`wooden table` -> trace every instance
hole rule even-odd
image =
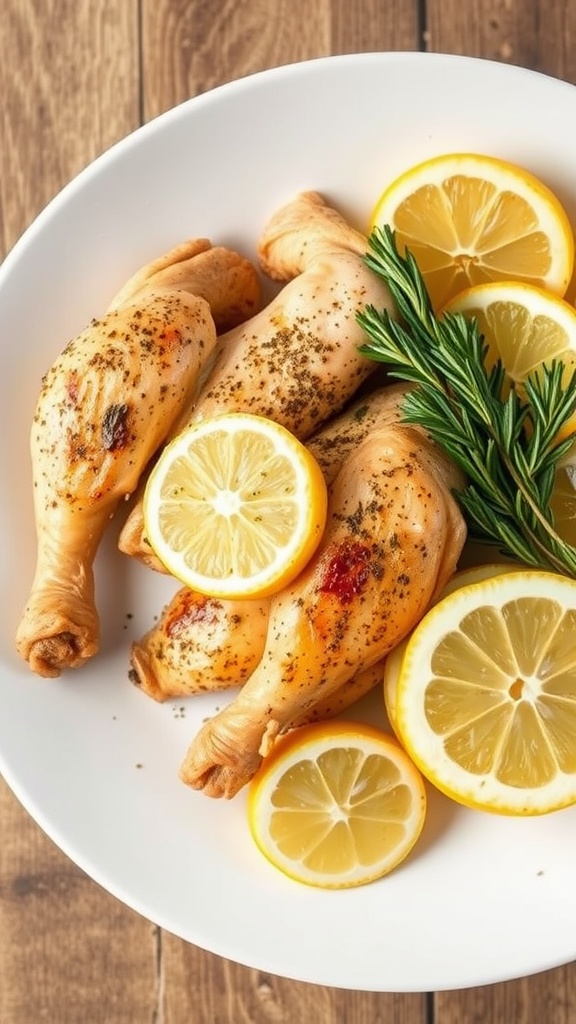
[[[0,95],[2,99],[0,165],[0,246],[5,253],[51,197],[94,157],[141,124],[175,104],[226,81],[272,66],[329,54],[374,50],[430,50],[475,55],[530,67],[576,83],[576,5],[566,0],[3,0],[0,21]],[[77,869],[36,826],[4,784],[0,783],[0,1024],[212,1024],[473,1024],[569,1024],[576,1020],[576,964],[518,981],[451,993],[393,994],[356,993],[285,981],[218,958],[167,934],[116,901]]]

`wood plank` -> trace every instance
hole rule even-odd
[[[0,164],[0,256],[6,252],[46,203],[95,156],[137,126],[139,113],[137,0],[95,0],[79,4],[74,0],[4,0],[0,25],[0,92],[2,96]],[[104,892],[55,847],[18,803],[4,782],[0,781],[0,1019],[3,1024],[23,1024],[44,1020],[67,1024],[130,1024],[153,1019],[158,999],[156,956],[158,930]]]
[[[3,825],[0,852],[0,1018],[3,1024],[26,1024],[43,1020],[72,1024],[84,1021],[94,1024],[131,1024],[152,1019],[159,995],[156,956],[159,930],[99,888],[43,834],[0,779],[0,819]]]
[[[2,97],[0,129],[2,144],[0,155],[0,244],[5,252],[54,194],[97,155],[137,126],[139,114],[138,89],[137,0],[100,0],[78,4],[73,0],[3,0],[0,24],[0,93]]]
[[[573,4],[559,0],[469,0],[427,0],[425,33],[427,49],[432,51],[465,54],[527,67],[576,83],[576,11]],[[488,1021],[493,1024],[539,1024],[543,1021],[564,1024],[574,1018],[576,993],[576,963],[524,979],[457,992],[439,993],[434,996],[434,1024],[460,1024],[464,1021]]]
[[[290,1024],[302,1021],[317,1024],[381,1024],[392,1021],[396,1024],[426,1024],[426,998],[420,994],[399,994],[346,991],[292,981],[245,967],[209,954],[164,933],[162,939],[163,976],[165,980],[164,1024],[179,1024],[183,1021],[194,1020],[194,1024],[270,1024]]]
[[[576,1018],[576,964],[526,978],[504,983],[456,992],[436,994],[434,1024],[461,1024],[474,1021],[496,1024],[571,1024]]]
[[[356,0],[321,0],[311,5],[308,0],[223,0],[217,5],[206,0],[143,0],[144,113],[147,119],[218,84],[270,67],[333,53],[419,48],[418,4],[401,0]],[[395,1020],[395,1024],[424,1024],[426,1017],[426,996],[349,992],[288,981],[228,962],[164,933],[162,937],[162,960],[165,1024],[176,1024],[192,1018],[196,1024],[224,1024],[314,1021],[323,1024],[339,1024],[343,1021],[366,1024]]]
[[[328,4],[330,11],[330,54],[337,54],[355,52],[417,50],[421,48],[420,4],[401,0],[367,0],[363,2],[351,3],[347,0],[333,0]]]
[[[462,54],[515,64],[552,75],[576,84],[576,6],[568,0],[468,0],[426,0],[425,47],[431,51]]]
[[[414,0],[355,0],[316,0],[315,4],[300,0],[218,0],[142,0],[144,96],[144,116],[146,120],[187,99],[225,82],[274,66],[337,53],[413,49],[419,49],[418,3]]]

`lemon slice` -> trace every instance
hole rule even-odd
[[[195,591],[219,598],[252,597],[272,594],[288,584],[304,568],[320,541],[326,519],[327,497],[326,484],[319,465],[306,447],[282,426],[266,418],[242,413],[229,413],[207,419],[183,431],[163,451],[151,473],[145,490],[143,507],[146,538],[167,571]]]
[[[469,288],[452,299],[444,309],[449,312],[460,313],[470,319],[475,318],[488,346],[488,366],[500,359],[508,377],[518,385],[522,385],[529,374],[536,373],[554,360],[563,362],[566,368],[565,379],[569,378],[576,367],[576,309],[564,300],[537,287],[518,282],[496,282]]]
[[[456,801],[478,809],[512,815],[542,814],[576,803],[576,581],[552,573],[519,570],[462,587],[435,604],[412,633],[405,652],[396,691],[395,724],[404,747],[420,770],[435,786]]]
[[[405,859],[421,834],[426,812],[426,791],[421,775],[393,737],[373,727],[357,723],[335,721],[302,727],[288,734],[277,743],[250,784],[248,806],[250,831],[259,849],[271,863],[291,878],[315,886],[334,889],[362,885],[388,873]]]
[[[383,689],[384,703],[389,723],[396,736],[400,739],[396,721],[397,688],[402,669],[402,665],[411,634],[408,634],[387,656],[384,663],[383,678]],[[462,587],[474,583],[489,579],[507,572],[518,570],[518,566],[511,563],[488,563],[472,566],[459,570],[443,588],[438,596],[437,600],[441,600]]]
[[[401,253],[407,246],[417,261],[435,308],[439,309],[454,295],[472,285],[497,280],[517,280],[533,283],[559,295],[564,295],[571,279],[574,257],[574,240],[570,223],[563,206],[547,186],[523,168],[490,156],[464,153],[442,155],[412,167],[390,184],[378,201],[372,216],[372,227],[387,224],[394,228]]]

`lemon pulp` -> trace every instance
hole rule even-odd
[[[370,867],[390,855],[405,836],[404,820],[410,815],[413,795],[394,764],[376,755],[366,755],[359,750],[344,747],[325,750],[316,761],[306,760],[289,768],[279,780],[272,798],[273,808],[270,823],[270,835],[284,856],[303,863],[311,871],[327,875],[336,875],[353,870],[359,864]]]
[[[163,450],[149,477],[144,496],[145,534],[159,559],[173,576],[199,593],[220,598],[265,596],[274,593],[290,582],[304,568],[320,542],[327,515],[327,490],[322,471],[310,451],[287,429],[267,418],[240,413],[229,413],[206,419],[187,428]]]
[[[358,723],[333,720],[295,729],[278,741],[252,781],[249,792],[248,811],[251,834],[260,850],[273,865],[294,880],[325,888],[343,888],[365,884],[388,873],[406,858],[421,833],[426,814],[426,792],[421,775],[396,739],[374,727]]]
[[[177,458],[162,488],[159,515],[161,530],[172,539],[175,548],[181,552],[186,564],[203,575],[249,577],[274,561],[297,526],[300,516],[299,506],[300,496],[292,464],[278,453],[271,441],[249,431],[238,431],[234,447],[230,446],[228,433],[223,430],[213,432],[194,444],[193,464],[187,453]],[[185,522],[182,517],[182,505],[185,500]]]
[[[576,803],[576,581],[554,573],[511,568],[502,574],[458,589],[444,597],[424,616],[409,638],[391,693],[394,730],[420,770],[436,787],[458,801],[476,808],[507,814],[541,814]]]
[[[435,308],[440,308],[453,296],[466,288],[491,281],[512,280],[532,282],[560,295],[564,294],[571,278],[574,255],[574,241],[570,222],[559,200],[546,185],[524,168],[484,154],[449,153],[425,161],[406,170],[387,187],[376,204],[372,217],[372,227],[387,224],[394,229],[400,252],[408,248],[416,259]]]
[[[576,773],[576,610],[565,610],[554,600],[525,597],[511,601],[499,608],[483,605],[463,618],[458,627],[439,642],[432,659],[432,676],[426,688],[425,713],[430,728],[442,738],[447,755],[467,772],[478,775],[490,773],[505,785],[523,788],[546,785],[559,772]]]

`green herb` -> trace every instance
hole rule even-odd
[[[489,370],[486,364],[487,347],[475,321],[456,313],[436,317],[418,267],[411,253],[399,254],[393,231],[387,226],[372,233],[365,263],[387,283],[397,308],[398,319],[369,305],[357,317],[369,340],[360,348],[364,355],[388,364],[390,375],[414,383],[403,404],[404,421],[420,424],[465,472],[468,483],[456,496],[463,509],[472,537],[497,545],[506,554],[528,564],[576,577],[576,548],[566,542],[555,532],[550,500],[559,463],[574,442],[575,433],[558,442],[558,432],[576,411],[576,374],[563,386],[563,365],[556,361],[526,379],[522,395],[514,388],[499,361]]]

